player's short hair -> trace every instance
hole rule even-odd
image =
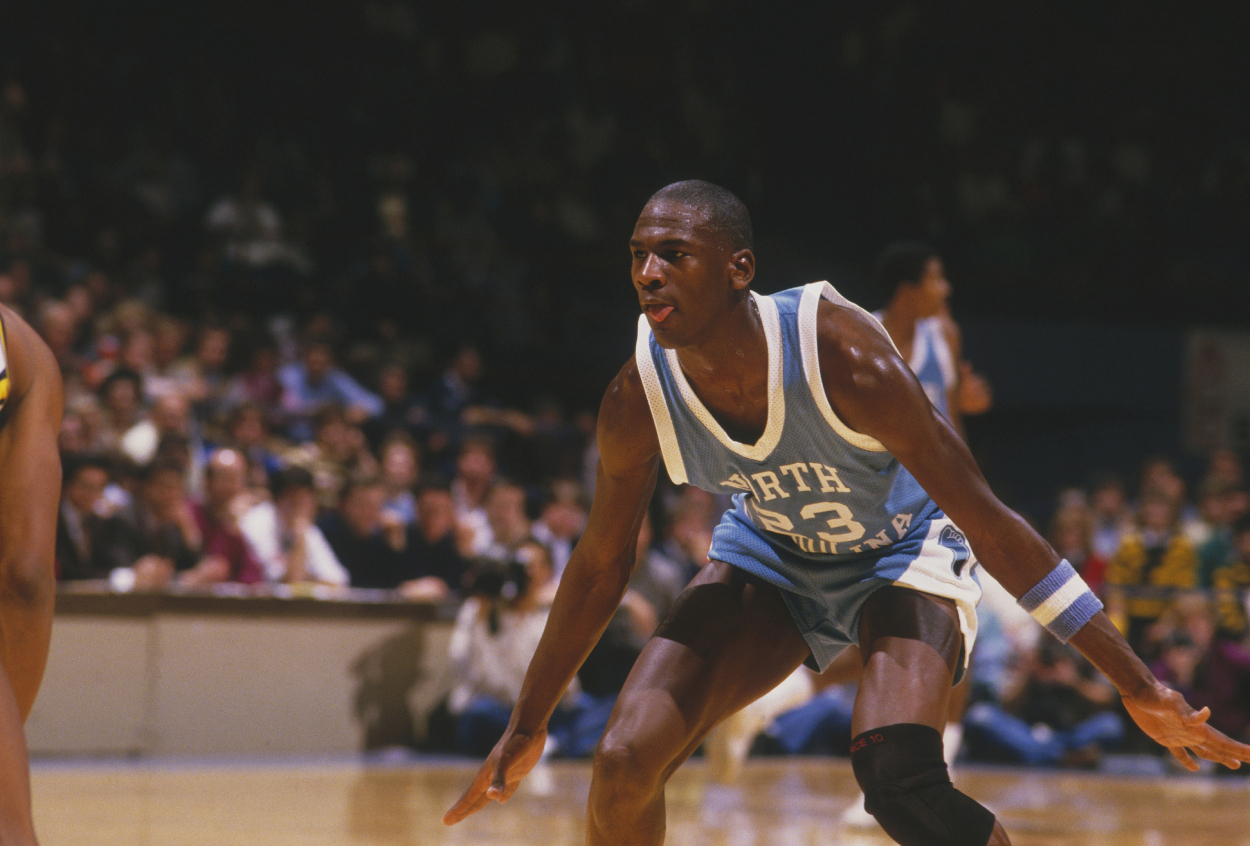
[[[929,261],[940,257],[936,250],[924,243],[912,241],[899,241],[891,244],[880,254],[874,266],[873,277],[874,284],[880,295],[888,300],[894,293],[900,284],[915,284],[919,282]]]
[[[661,199],[679,203],[700,209],[705,214],[705,225],[725,237],[734,250],[753,249],[753,230],[750,215],[744,203],[735,195],[727,189],[702,180],[686,180],[670,184],[653,194],[648,203]]]

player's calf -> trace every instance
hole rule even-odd
[[[903,846],[987,846],[995,826],[994,814],[952,786],[943,756],[941,733],[926,725],[904,723],[880,727],[858,735],[852,742],[851,756],[854,773],[865,795],[865,808],[894,840]]]

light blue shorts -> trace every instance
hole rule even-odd
[[[737,567],[779,587],[794,620],[811,650],[809,665],[822,672],[845,647],[858,643],[858,627],[863,604],[877,589],[894,584],[954,601],[964,642],[962,656],[955,673],[955,683],[963,677],[975,639],[977,628],[976,606],[982,593],[977,576],[978,563],[962,532],[936,507],[902,539],[889,546],[849,556],[804,556],[788,549],[755,526],[747,513],[743,497],[735,496],[735,506],[727,511],[714,531],[709,557]]]

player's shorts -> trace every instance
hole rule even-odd
[[[977,632],[976,606],[982,593],[976,572],[979,565],[962,532],[936,507],[903,538],[890,546],[850,556],[805,557],[781,547],[750,521],[742,496],[735,496],[735,506],[727,511],[714,531],[709,557],[744,570],[780,588],[782,596],[812,653],[807,665],[822,672],[845,647],[858,643],[859,618],[866,599],[882,587],[896,585],[952,600],[956,606],[963,642],[963,653],[954,673],[956,684],[964,675]]]

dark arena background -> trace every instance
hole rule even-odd
[[[602,390],[633,352],[639,305],[629,277],[628,236],[647,197],[673,180],[701,178],[732,189],[752,212],[762,294],[822,279],[870,310],[886,305],[871,279],[875,258],[893,240],[924,240],[942,254],[967,361],[992,386],[992,406],[964,419],[968,442],[996,493],[1045,534],[1077,510],[1095,543],[1097,491],[1113,480],[1127,522],[1161,465],[1197,555],[1212,536],[1233,537],[1185,585],[1233,616],[1250,586],[1250,504],[1241,467],[1250,438],[1250,15],[1237,3],[1003,2],[746,3],[707,0],[250,2],[72,3],[0,1],[0,298],[44,333],[67,373],[66,463],[122,444],[102,400],[111,373],[134,368],[149,385],[132,420],[188,442],[188,493],[200,497],[202,458],[231,439],[241,388],[275,443],[247,484],[263,493],[278,465],[310,459],[322,519],[333,513],[351,462],[315,451],[321,418],[280,395],[276,368],[295,365],[313,338],[328,341],[336,366],[372,396],[396,368],[406,384],[387,411],[341,415],[376,470],[396,419],[413,442],[419,470],[463,482],[462,448],[488,434],[497,471],[521,487],[530,520],[582,482]],[[320,586],[145,586],[143,569],[123,566],[62,580],[52,659],[29,729],[37,822],[46,843],[247,843],[252,798],[269,790],[286,807],[269,842],[578,843],[587,769],[560,763],[508,808],[475,816],[469,834],[444,833],[436,818],[469,779],[468,757],[448,762],[428,723],[452,683],[444,655],[465,586],[401,597],[393,583],[355,581],[332,597]],[[1244,844],[1245,778],[1183,775],[1131,737],[1086,774],[1014,766],[970,753],[963,766],[1032,844]],[[672,843],[886,843],[880,833],[832,835],[855,791],[843,756],[789,770],[779,754],[746,773],[756,804],[735,807],[732,784],[705,785],[699,761],[675,791]],[[208,328],[223,328],[230,350],[176,424],[161,423],[154,386],[176,381]],[[657,541],[679,542],[708,507],[665,485],[654,512]],[[255,790],[223,795],[194,832],[176,821],[197,780],[257,779]],[[1250,661],[1244,627],[1235,641],[1241,729],[1250,739]],[[1084,808],[1097,824],[1087,831],[1046,813],[1052,800]],[[1195,834],[1159,811],[1173,800],[1209,822]],[[111,488],[136,491],[141,468],[113,463]],[[303,780],[339,798],[308,804],[291,785]],[[756,740],[753,759],[778,751]],[[531,820],[554,826],[535,840]],[[1214,517],[1207,495],[1229,504]]]

